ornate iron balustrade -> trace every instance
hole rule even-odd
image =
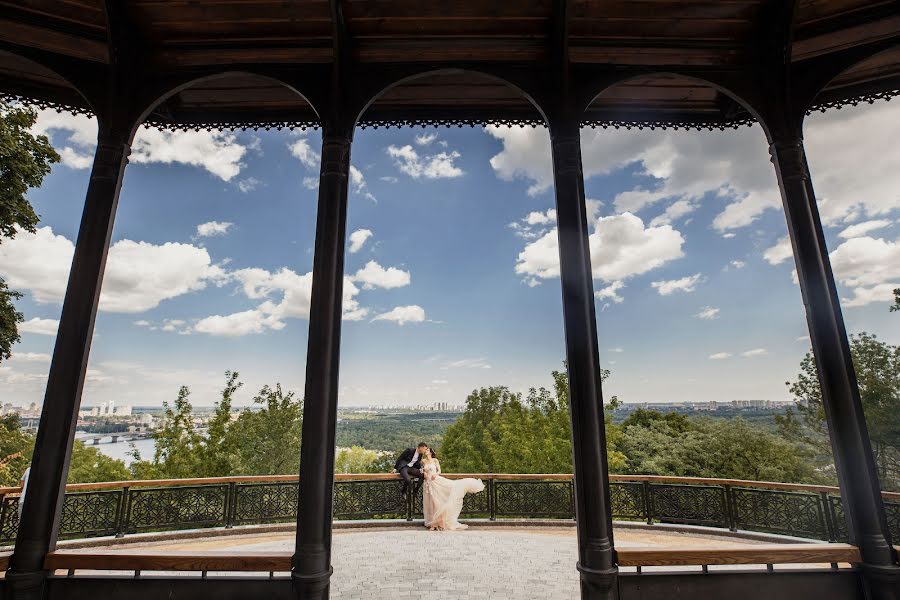
[[[69,539],[149,532],[273,523],[287,523],[295,521],[299,482],[296,476],[265,476],[79,484],[67,486],[60,535]],[[785,535],[836,542],[847,541],[847,530],[839,490],[833,487],[732,480],[644,476],[613,476],[611,482],[612,511],[616,519],[676,524],[688,524]],[[574,519],[574,487],[571,475],[475,474],[449,477],[473,476],[486,480],[485,492],[466,496],[462,517],[496,520],[507,518]],[[422,494],[403,500],[399,477],[387,474],[336,475],[334,495],[334,518],[340,520],[365,519],[405,519],[409,521],[422,515]],[[0,488],[0,544],[8,545],[15,541],[18,524],[18,488]],[[900,539],[900,493],[884,493],[885,505],[893,538]]]

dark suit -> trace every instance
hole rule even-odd
[[[410,484],[414,478],[419,480],[420,484],[423,479],[422,470],[421,456],[410,466],[409,466],[415,457],[416,452],[416,448],[407,448],[398,458],[395,463],[395,468],[403,480],[403,484],[402,491],[405,496],[408,491]],[[415,486],[413,494],[415,495],[418,491],[418,486]]]

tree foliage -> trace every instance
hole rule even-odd
[[[0,418],[0,486],[18,486],[21,477],[31,462],[35,441],[34,434],[22,430],[18,415],[8,415]],[[129,479],[130,473],[123,461],[107,457],[94,448],[86,446],[80,441],[75,441],[73,448],[68,476],[68,483],[87,483]]]
[[[500,386],[479,389],[472,392],[467,399],[465,414],[447,429],[441,450],[444,469],[460,472],[515,473],[572,473],[571,428],[569,412],[569,388],[566,373],[559,371],[552,371],[553,389],[531,389],[525,397]],[[610,466],[622,467],[624,457],[615,449],[617,430],[607,414],[607,443]],[[602,371],[602,378],[608,377],[608,371]]]
[[[882,487],[886,490],[900,490],[900,347],[881,342],[875,335],[863,332],[857,335],[851,335],[850,348],[859,388],[860,395]],[[796,400],[799,419],[791,413],[779,420],[779,426],[783,433],[793,439],[814,446],[830,465],[832,460],[821,390],[817,376],[816,363],[812,352],[808,352],[801,362],[799,374],[793,382],[787,382],[790,391]]]
[[[0,243],[6,238],[14,238],[18,229],[34,232],[39,219],[26,196],[28,189],[39,187],[50,170],[52,164],[58,162],[60,158],[45,135],[34,136],[31,131],[38,115],[31,109],[12,105],[0,98]],[[22,297],[19,293],[9,290],[4,281],[0,278],[0,361],[10,358],[12,346],[19,340],[18,325],[23,319],[23,315],[14,309],[13,300]]]
[[[608,462],[612,473],[735,478],[792,482],[822,482],[828,477],[816,471],[811,459],[813,453],[809,446],[791,441],[761,426],[739,419],[707,419],[649,410],[636,410],[621,424],[612,423],[611,412],[619,403],[614,396],[607,405],[605,422]],[[573,471],[570,427],[568,382],[565,372],[553,371],[553,389],[532,389],[525,398],[500,386],[476,390],[468,397],[465,414],[447,430],[442,450],[445,469],[465,472],[528,473],[569,473]],[[605,371],[601,374],[605,380],[610,374]]]
[[[334,473],[368,473],[389,472],[393,467],[394,455],[388,452],[372,450],[356,446],[348,448],[341,448],[336,452]]]
[[[285,395],[279,383],[274,389],[265,385],[253,399],[253,406],[236,415],[232,411],[233,394],[242,386],[238,373],[229,371],[225,375],[225,384],[205,432],[199,430],[194,421],[189,388],[182,386],[173,404],[164,403],[164,414],[161,425],[154,434],[156,446],[153,458],[145,460],[136,452],[131,468],[136,478],[175,478],[212,477],[234,475],[265,475],[297,473],[299,469],[300,447],[302,423],[302,403],[292,392]]]

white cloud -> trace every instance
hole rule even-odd
[[[551,208],[545,211],[532,211],[518,221],[510,223],[509,227],[514,231],[517,236],[530,240],[535,239],[546,233],[549,226],[555,226],[557,217],[556,210]]]
[[[845,239],[861,237],[870,232],[887,227],[892,225],[892,221],[883,219],[879,220],[872,220],[859,223],[850,226],[841,231],[838,236]]]
[[[729,263],[729,266],[734,268],[735,269],[740,269],[746,266],[745,262],[741,260],[734,260]]]
[[[52,109],[38,110],[38,117],[33,129],[33,133],[48,135],[60,155],[62,164],[74,169],[85,169],[91,167],[97,140],[97,127],[95,118],[83,114],[75,115],[64,111],[58,112]]]
[[[51,355],[46,353],[18,352],[13,352],[11,359],[18,362],[28,362],[49,363],[51,359]]]
[[[376,315],[372,320],[377,321],[385,320],[395,322],[401,326],[407,323],[419,323],[425,321],[425,312],[423,308],[417,305],[410,305],[408,306],[398,306],[387,312]]]
[[[721,360],[729,358],[733,355],[727,352],[719,352],[717,353],[711,354],[708,358],[711,360]]]
[[[140,319],[142,320],[137,320],[132,323],[136,326],[148,328],[152,326],[151,322],[145,319]]]
[[[623,353],[624,351],[624,349],[620,347],[613,347],[615,348],[611,348],[607,351],[611,352],[616,353]]]
[[[396,183],[398,182],[398,178],[394,176],[383,176],[379,178],[380,180],[389,183]]]
[[[746,357],[755,357],[767,355],[768,351],[764,348],[757,348],[755,349],[749,350],[742,353],[741,356]]]
[[[254,177],[248,177],[237,182],[239,190],[243,193],[248,193],[256,189],[262,182]]]
[[[653,219],[650,223],[651,226],[660,225],[670,223],[696,210],[698,207],[696,203],[690,200],[681,199],[674,202],[667,207],[664,212]]]
[[[416,145],[425,146],[429,145],[436,140],[438,136],[437,133],[423,133],[415,138]]]
[[[399,147],[392,145],[385,148],[388,155],[393,158],[396,166],[400,171],[415,179],[424,178],[429,179],[454,178],[462,176],[465,172],[454,164],[455,160],[461,157],[460,153],[456,151],[444,152],[422,156],[410,145]]]
[[[100,302],[100,309],[108,312],[137,313],[156,307],[162,301],[205,288],[209,282],[220,284],[224,282],[225,274],[221,267],[213,264],[206,249],[187,244],[170,242],[160,245],[121,239],[110,247]],[[0,276],[6,278],[11,288],[29,291],[37,303],[62,303],[75,245],[66,238],[53,233],[51,227],[41,227],[34,233],[19,231],[16,237],[0,246]]]
[[[299,138],[288,146],[292,155],[298,159],[307,169],[317,169],[320,165],[320,157],[319,153],[312,149],[307,138]]]
[[[256,309],[244,311],[223,316],[219,315],[213,315],[199,320],[193,327],[194,331],[220,337],[238,337],[251,334],[259,334],[269,329],[278,330],[284,328],[284,323],[278,320],[271,315],[267,315]]]
[[[403,287],[410,284],[411,277],[409,272],[392,267],[386,269],[373,260],[367,263],[363,268],[359,269],[352,278],[352,281],[362,283],[363,289],[373,289],[377,287],[388,289]]]
[[[853,292],[853,297],[842,299],[843,306],[848,307],[861,306],[874,302],[891,302],[893,298],[892,290],[900,286],[900,241],[889,241],[867,237],[857,237],[844,242],[830,253],[830,260],[836,279]]]
[[[20,333],[32,333],[34,334],[56,336],[59,325],[59,320],[38,318],[33,318],[18,325],[18,329]]]
[[[220,131],[163,131],[142,126],[138,130],[133,141],[130,162],[137,164],[161,163],[166,164],[176,163],[200,167],[226,182],[238,175],[243,165],[241,161],[249,147],[239,142],[235,133]],[[83,169],[91,166],[97,139],[96,121],[90,117],[49,110],[41,110],[34,128],[35,133],[45,133],[53,136],[56,147],[61,148],[60,153],[64,164],[72,168]]]
[[[229,222],[210,221],[199,225],[197,227],[196,237],[213,237],[226,235],[234,224],[234,223]]]
[[[764,251],[763,255],[764,259],[772,265],[777,265],[793,257],[793,252],[791,242],[788,236],[785,236],[778,240],[776,244]]]
[[[766,141],[759,126],[737,130],[707,132],[583,129],[581,133],[583,171],[586,178],[612,173],[626,166],[636,164],[643,173],[658,180],[658,184],[650,189],[638,187],[619,194],[614,201],[618,212],[636,212],[660,202],[670,202],[670,206],[650,225],[665,224],[694,210],[698,201],[708,194],[713,194],[730,202],[712,223],[720,232],[748,225],[766,209],[780,207],[780,199],[773,170],[768,157]],[[520,178],[533,182],[527,192],[534,196],[549,189],[553,182],[548,132],[542,128],[533,129],[490,126],[485,131],[503,142],[503,150],[491,159],[491,165],[499,177],[508,180]]]
[[[823,224],[833,226],[860,218],[881,216],[900,207],[900,168],[900,145],[885,124],[900,122],[900,107],[894,102],[877,102],[809,115],[805,121],[804,133],[806,150]]]
[[[608,282],[623,281],[630,277],[645,273],[683,255],[682,246],[685,240],[680,233],[669,225],[646,227],[640,218],[630,213],[598,218],[594,225],[594,231],[589,237],[593,277]],[[559,277],[558,233],[555,227],[535,241],[527,245],[519,255],[515,269],[517,273],[533,280]]]
[[[151,128],[141,127],[136,135],[129,160],[138,164],[160,163],[167,164],[177,163],[201,167],[224,181],[229,181],[241,172],[242,165],[241,161],[248,148],[237,141],[235,133],[219,131],[163,131]]]
[[[697,318],[705,320],[710,320],[718,318],[720,312],[720,308],[709,306],[705,306],[698,313],[694,315]]]
[[[491,369],[492,365],[484,358],[465,358],[446,362],[440,366],[440,370],[446,370],[463,368],[470,369]]]
[[[693,275],[673,280],[669,280],[655,281],[651,283],[652,287],[657,290],[660,295],[667,296],[675,292],[693,292],[702,278],[701,272]]]
[[[625,299],[617,293],[626,285],[621,281],[614,281],[608,286],[600,289],[595,292],[595,298],[599,300],[609,300],[616,303],[622,303]]]
[[[529,225],[545,225],[553,223],[556,223],[557,215],[555,209],[549,209],[545,212],[535,211],[529,213],[525,218],[526,223]]]
[[[253,300],[263,300],[255,308],[226,315],[212,315],[198,320],[193,327],[193,331],[216,336],[227,336],[234,337],[283,329],[290,318],[305,319],[309,317],[312,287],[312,272],[300,275],[290,269],[284,268],[274,272],[259,268],[247,268],[231,272],[231,278],[240,283],[242,291],[247,298]],[[361,290],[346,276],[343,285],[343,319],[349,321],[361,320],[368,315],[368,308],[361,307],[356,297]]]
[[[366,242],[374,233],[368,229],[358,229],[351,233],[349,237],[350,242],[349,253],[355,253],[360,251]]]
[[[309,170],[316,170],[320,168],[321,156],[311,146],[308,139],[300,137],[288,145],[288,147],[292,155],[299,160],[304,167]],[[364,175],[359,169],[351,164],[349,172],[349,182],[350,190],[354,193],[360,194],[373,201],[377,200],[368,190]],[[318,189],[320,176],[305,176],[301,182],[306,189],[313,190]]]

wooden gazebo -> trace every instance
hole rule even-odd
[[[0,0],[0,92],[18,101],[96,115],[98,141],[46,393],[29,486],[14,553],[0,588],[12,600],[47,598],[328,598],[330,576],[333,469],[349,161],[355,126],[500,123],[548,127],[552,141],[568,373],[570,384],[580,573],[583,598],[847,598],[900,599],[900,570],[887,526],[848,343],[803,146],[802,123],[807,112],[900,95],[900,9],[896,0],[419,0]],[[321,127],[323,135],[306,383],[297,538],[290,578],[58,577],[48,570],[58,534],[63,492],[114,215],[132,138],[141,123],[164,128]],[[778,178],[817,364],[851,540],[861,558],[849,569],[758,572],[619,573],[612,531],[595,316],[578,131],[584,126],[718,128],[739,127],[756,121],[763,127]]]

